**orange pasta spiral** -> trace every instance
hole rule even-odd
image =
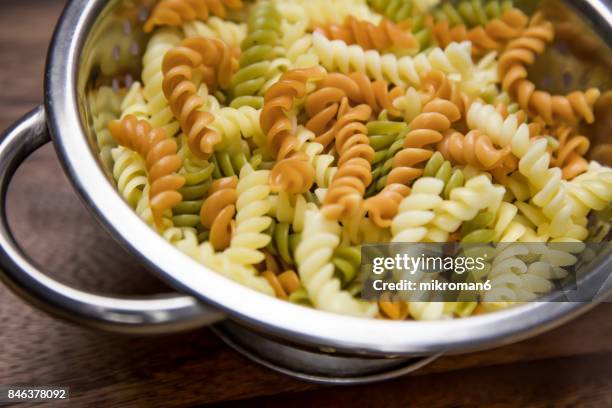
[[[505,43],[519,36],[528,23],[528,18],[523,12],[515,8],[507,10],[500,18],[491,20],[484,26],[478,26],[468,30],[465,25],[458,25],[451,27],[448,21],[441,21],[433,25],[432,30],[432,34],[439,46],[445,47],[452,42],[472,41],[472,54],[476,57],[481,56],[490,51],[502,49]]]
[[[181,166],[181,160],[177,153],[177,145],[174,139],[168,138],[164,130],[160,128],[153,129],[146,120],[138,120],[134,115],[128,115],[120,121],[116,120],[109,122],[109,130],[118,144],[136,152],[144,158],[150,185],[149,196],[149,202],[154,221],[158,228],[162,228],[162,218],[164,213],[178,205],[182,201],[182,197],[178,190],[185,184],[185,178],[175,173]]]
[[[464,165],[468,164],[481,170],[490,170],[501,167],[508,158],[512,162],[511,154],[511,147],[509,146],[499,150],[495,148],[490,137],[478,130],[472,130],[465,136],[453,129],[449,129],[444,135],[444,137],[436,146],[437,150],[441,152],[445,159],[448,160],[453,164]]]
[[[392,105],[393,100],[404,94],[404,89],[400,87],[395,87],[390,90],[388,82],[381,80],[371,81],[364,73],[353,73],[349,75],[338,73],[330,73],[318,83],[318,89],[306,97],[305,109],[309,119],[305,126],[317,135],[316,141],[327,147],[334,139],[334,124],[338,114],[341,102],[346,96],[353,104],[367,104],[372,108],[374,115],[385,109],[392,116],[401,116],[400,111]]]
[[[297,151],[299,142],[295,134],[296,126],[296,119],[293,112],[297,100],[303,98],[306,94],[307,81],[322,77],[325,72],[321,66],[303,69],[296,69],[285,72],[278,81],[264,94],[264,104],[260,117],[260,125],[266,137],[267,146],[276,156],[277,162],[271,174],[271,187],[277,191],[285,191],[293,193],[299,193],[307,191],[312,185],[314,181],[314,168],[310,165],[308,157],[305,153]]]
[[[397,183],[408,185],[423,174],[423,169],[416,166],[425,162],[432,156],[433,152],[426,147],[440,142],[443,138],[443,133],[450,129],[452,123],[461,119],[461,114],[456,105],[446,100],[436,98],[424,106],[421,114],[414,118],[410,125],[410,131],[406,136],[404,143],[403,150],[397,153],[393,161],[393,168],[387,178],[386,185]]]
[[[316,28],[315,31],[319,32],[332,40],[341,40],[348,44],[356,44],[367,50],[372,49],[383,51],[391,49],[399,51],[410,51],[418,49],[419,45],[410,31],[404,30],[386,18],[382,18],[379,24],[375,25],[367,21],[357,19],[349,14],[345,19],[342,25],[331,23]]]
[[[203,78],[209,77],[209,86],[219,85],[223,90],[229,86],[232,74],[237,67],[237,62],[232,56],[232,52],[225,43],[219,40],[197,37],[185,39],[179,46],[172,49],[165,55],[162,66],[163,76],[163,91],[175,116],[180,123],[182,131],[187,135],[189,147],[194,154],[205,159],[213,152],[214,145],[220,142],[221,136],[216,132],[208,127],[214,120],[213,115],[208,112],[202,111],[205,101],[197,95],[197,88],[192,79],[196,73],[203,74]]]
[[[408,317],[409,313],[408,303],[404,301],[400,300],[393,300],[391,296],[388,292],[383,294],[378,302],[378,304],[381,314],[385,317],[392,320],[404,320]]]
[[[564,179],[570,180],[588,170],[588,161],[583,157],[590,148],[590,143],[589,139],[581,135],[572,136],[572,128],[561,125],[551,133],[559,140],[559,146],[556,152],[553,153],[553,159],[550,165],[562,168],[562,174]]]
[[[150,32],[157,26],[179,26],[187,22],[198,20],[206,21],[210,13],[224,19],[228,13],[226,9],[237,10],[242,7],[242,0],[161,0],[153,10],[149,18],[144,25],[144,32]]]
[[[227,248],[230,244],[234,227],[234,223],[233,219],[236,213],[236,207],[237,195],[236,188],[238,184],[238,178],[235,176],[215,180],[212,184],[209,191],[209,195],[202,205],[200,215],[200,219],[203,226],[210,230],[209,239],[213,247],[218,251]]]
[[[382,228],[390,227],[393,219],[397,215],[400,203],[404,198],[410,194],[411,190],[408,186],[396,183],[388,185],[376,195],[367,199],[364,204],[364,208],[368,213],[369,218],[378,226]]]
[[[333,179],[323,202],[322,212],[330,219],[337,219],[355,216],[361,214],[363,199],[366,188],[372,182],[371,163],[375,152],[370,145],[365,124],[370,119],[372,112],[370,106],[363,104],[353,108],[349,105],[348,98],[344,97],[340,104],[337,121],[334,126],[336,135],[335,145],[339,155],[338,164],[338,170]]]
[[[422,79],[421,92],[427,102],[437,98],[449,101],[456,105],[456,106],[464,118],[470,105],[470,98],[458,88],[458,86],[452,81],[440,70],[432,70],[422,75]]]
[[[273,289],[277,297],[283,299],[288,299],[288,295],[298,290],[302,287],[297,273],[293,270],[287,270],[277,275],[274,271],[267,270],[262,273],[262,275],[268,282]]]
[[[547,44],[554,39],[554,28],[552,23],[543,19],[542,15],[538,13],[532,19],[528,28],[524,30],[520,37],[510,42],[505,51],[500,57],[498,67],[503,89],[516,98],[522,109],[534,116],[540,116],[546,124],[550,125],[555,121],[564,121],[573,125],[577,124],[580,120],[584,120],[588,123],[594,123],[593,107],[601,92],[595,88],[590,89],[585,92],[575,91],[565,96],[559,95],[551,95],[545,91],[537,90],[535,84],[528,79],[527,66],[533,64],[536,57],[544,51]]]
[[[283,191],[293,193],[300,193],[308,191],[314,182],[314,169],[307,155],[301,152],[296,152],[289,157],[280,161],[275,164],[270,173],[270,185],[274,191]]]

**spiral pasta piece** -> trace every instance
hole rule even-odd
[[[337,173],[335,174],[324,201],[322,212],[331,219],[352,218],[360,214],[364,195],[366,189],[372,181],[371,168],[371,162],[375,153],[370,145],[367,135],[367,129],[364,124],[371,116],[371,108],[364,104],[351,108],[346,97],[340,104],[337,121],[334,126],[336,137],[335,145],[339,155]]]
[[[210,17],[206,22],[196,21],[185,23],[181,26],[186,37],[197,37],[216,38],[226,43],[234,52],[237,57],[240,53],[240,45],[246,36],[247,30],[246,24],[229,21],[216,17]]]
[[[232,232],[234,228],[233,219],[236,212],[236,202],[238,198],[236,188],[238,184],[238,177],[227,177],[213,182],[209,191],[209,195],[202,205],[200,215],[201,222],[204,227],[210,230],[209,239],[214,249],[218,251],[225,249],[230,245],[232,237]]]
[[[271,61],[279,57],[282,50],[280,43],[281,16],[272,0],[259,1],[250,12],[247,24],[248,29],[247,34],[241,45],[242,52],[239,61],[239,69],[232,78],[231,87],[233,98],[232,107],[249,105],[255,108],[260,108],[264,102],[262,96],[265,91],[264,87],[266,83],[275,73]]]
[[[312,29],[317,26],[329,23],[341,23],[348,16],[352,16],[358,19],[368,21],[376,24],[380,20],[380,16],[368,8],[365,0],[355,0],[348,2],[344,0],[276,0],[277,5],[283,16],[291,22],[294,23],[299,20],[303,21],[308,29]]]
[[[182,131],[187,135],[189,146],[194,154],[204,158],[211,154],[215,145],[221,141],[220,135],[208,127],[215,118],[208,112],[200,110],[205,104],[201,97],[197,95],[196,86],[192,80],[196,70],[202,71],[213,76],[209,80],[223,88],[227,88],[233,71],[236,66],[236,62],[232,57],[229,48],[221,40],[200,38],[188,38],[178,46],[170,50],[164,58],[162,69],[164,77],[163,82],[163,91],[175,116],[180,122]]]
[[[439,70],[435,69],[422,75],[421,96],[425,101],[430,101],[437,98],[452,102],[457,108],[464,118],[471,103],[470,97],[461,90],[454,81],[451,81],[446,74]]]
[[[474,219],[477,215],[479,211],[489,207],[498,208],[502,200],[505,193],[505,188],[501,186],[495,186],[491,182],[484,174],[471,179],[466,182],[465,186],[456,188],[451,191],[449,199],[440,204],[439,211],[431,222],[431,224],[444,233],[450,234],[458,230],[462,223]]]
[[[374,49],[381,51],[391,51],[405,53],[409,53],[418,50],[419,45],[413,36],[411,32],[403,30],[388,19],[383,18],[377,26],[367,21],[359,20],[352,16],[347,16],[342,25],[331,23],[318,27],[314,30],[321,33],[331,40],[339,40],[343,41],[347,44],[356,44],[367,50]]]
[[[117,189],[129,205],[134,209],[141,199],[144,189],[148,182],[145,165],[142,159],[138,153],[121,146],[110,149],[113,161],[112,173],[117,185]]]
[[[148,179],[150,184],[149,199],[154,221],[158,228],[162,228],[162,217],[164,213],[177,205],[182,201],[182,196],[176,191],[184,185],[186,179],[176,173],[181,165],[180,157],[176,154],[177,146],[175,141],[168,138],[162,129],[154,129],[144,120],[138,120],[135,116],[128,115],[120,121],[115,120],[109,123],[109,128],[117,143],[130,149],[141,155],[145,159]]]
[[[205,242],[198,245],[198,238],[195,230],[191,228],[183,228],[178,231],[172,231],[177,235],[172,242],[174,246],[200,263],[210,268],[224,276],[244,286],[249,287],[267,295],[274,296],[274,290],[267,281],[265,277],[259,275],[256,269],[250,265],[246,265],[237,261],[228,255],[227,250],[223,252],[216,252],[210,242]]]
[[[215,147],[216,150],[225,151],[235,154],[240,151],[243,139],[251,139],[256,146],[261,147],[265,146],[265,136],[260,125],[260,118],[261,110],[253,108],[249,106],[242,106],[236,109],[229,107],[224,107],[210,112],[214,115],[214,119],[209,128],[217,133],[221,136],[221,140]]]
[[[271,180],[276,180],[273,184],[283,185],[288,182],[289,185],[302,186],[304,182],[305,177],[310,177],[311,172],[314,171],[314,184],[320,188],[314,191],[319,192],[327,189],[331,183],[337,171],[335,164],[336,160],[333,154],[323,153],[324,146],[314,141],[315,137],[314,133],[299,125],[296,132],[297,143],[295,149],[299,152],[288,159],[280,162],[272,168],[271,175]],[[292,191],[292,188],[277,188],[275,188],[281,191]]]
[[[386,182],[387,185],[397,183],[408,185],[423,174],[423,169],[416,166],[429,160],[433,153],[427,146],[440,142],[443,138],[442,132],[446,132],[450,128],[451,124],[461,118],[461,114],[455,105],[448,101],[440,99],[435,99],[425,105],[422,113],[413,120],[410,125],[410,131],[406,136],[404,143],[403,150],[396,154],[393,161],[393,168],[387,177]]]
[[[440,2],[436,0],[368,0],[368,4],[377,11],[396,22],[405,20],[414,15],[428,11]]]
[[[515,8],[511,8],[506,10],[503,14],[486,22],[486,25],[479,25],[470,29],[463,23],[456,25],[452,25],[452,21],[444,20],[439,21],[432,26],[432,30],[433,36],[438,44],[443,47],[453,42],[471,41],[472,45],[472,54],[476,57],[482,56],[490,51],[499,51],[507,42],[520,36],[523,30],[528,25],[528,17],[521,11]]]
[[[278,190],[282,189],[294,193],[300,193],[309,190],[314,180],[314,170],[311,165],[308,156],[304,153],[297,150],[299,142],[295,134],[296,130],[296,119],[289,116],[296,103],[297,99],[303,98],[306,94],[307,81],[322,77],[324,71],[319,67],[304,69],[295,69],[287,72],[266,92],[264,105],[260,117],[261,128],[266,136],[266,147],[275,154],[277,161],[272,174],[271,184],[274,189]]]
[[[444,137],[436,146],[437,150],[443,155],[445,159],[450,160],[452,164],[463,165],[468,164],[480,170],[492,170],[502,167],[511,154],[509,145],[502,149],[495,148],[491,139],[479,130],[472,130],[464,136],[452,128],[449,131],[445,132]]]
[[[262,273],[262,276],[266,278],[278,298],[288,300],[290,295],[302,289],[301,283],[297,274],[294,270],[287,270],[278,274],[268,270]]]
[[[267,146],[276,156],[277,160],[281,160],[289,156],[292,151],[293,153],[298,142],[295,135],[296,119],[289,116],[295,107],[296,100],[303,98],[306,94],[308,81],[320,78],[324,75],[324,71],[319,67],[305,69],[297,69],[286,72],[277,83],[272,86],[266,93],[264,106],[261,113],[260,120],[261,127],[266,136]]]
[[[335,267],[335,276],[339,278],[343,288],[344,288],[353,295],[357,295],[361,289],[357,276],[358,275],[361,262],[361,250],[360,246],[351,246],[346,244],[342,244],[337,248],[336,248],[333,254],[332,262]]]
[[[567,277],[567,271],[562,267],[574,265],[578,258],[564,250],[549,249],[546,245],[533,243],[529,245],[497,245],[487,278],[491,283],[491,289],[482,294],[483,301],[482,305],[489,310],[497,310],[515,303],[535,300],[539,295],[547,293],[554,289],[553,281]]]
[[[150,32],[157,26],[179,26],[185,23],[199,19],[205,22],[209,17],[209,13],[224,19],[227,14],[227,9],[232,10],[239,10],[242,6],[242,0],[161,0],[155,7],[150,16],[144,25],[144,32]]]
[[[121,118],[131,114],[139,119],[147,119],[149,115],[147,105],[144,98],[142,87],[140,82],[136,81],[131,85],[129,90],[121,102]]]
[[[162,65],[165,54],[174,47],[179,45],[183,38],[181,34],[177,29],[171,28],[163,28],[155,32],[151,37],[148,43],[143,59],[143,69],[141,74],[143,85],[143,92],[147,105],[147,110],[149,117],[149,121],[154,128],[163,128],[167,135],[171,137],[176,135],[180,128],[180,126],[174,115],[166,97],[163,91],[163,78]]]
[[[457,25],[462,24],[468,27],[480,26],[484,26],[490,21],[501,16],[506,12],[514,8],[513,1],[509,0],[493,0],[489,1],[485,4],[483,0],[462,0],[458,2],[445,2],[441,5],[433,9],[431,13],[437,21],[448,21],[453,25]]]
[[[346,98],[353,104],[368,104],[372,109],[373,113],[378,114],[384,109],[390,116],[400,116],[401,112],[393,105],[393,101],[405,92],[401,87],[394,87],[390,90],[387,82],[380,80],[371,81],[364,73],[355,73],[348,75],[337,73],[330,73],[318,82],[316,90],[307,96],[305,103],[305,109],[309,118],[306,127],[317,135],[315,141],[326,147],[336,138],[335,132],[337,128],[335,124],[342,101]]]
[[[396,0],[369,0],[368,2],[373,9],[397,24],[401,29],[410,31],[417,42],[421,50],[435,46],[431,33],[431,29],[425,24],[427,19],[426,14],[418,13],[414,14],[412,10],[417,11],[412,1]],[[428,9],[432,6],[434,2],[429,2],[429,4],[423,4],[421,7]]]
[[[411,191],[410,187],[398,183],[394,183],[386,186],[383,190],[376,195],[367,199],[364,204],[364,210],[367,211],[369,218],[378,226],[382,228],[386,228],[390,227],[394,218],[398,213],[400,204],[404,198],[408,196]]]
[[[108,123],[112,120],[116,119],[120,116],[122,108],[122,97],[110,87],[103,86],[98,89],[89,92],[87,99],[92,118],[92,126],[95,134],[97,145],[100,151],[100,158],[106,169],[113,169],[114,161],[112,151],[116,144],[108,128]]]
[[[572,135],[572,128],[567,126],[562,125],[552,131],[553,135],[557,138],[559,145],[555,152],[553,152],[553,158],[551,161],[551,165],[562,169],[563,179],[570,180],[588,170],[588,163],[584,156],[590,148],[590,142],[587,137],[580,135]]]
[[[566,237],[570,230],[576,239],[586,238],[587,230],[572,222],[571,211],[571,206],[568,202],[565,189],[561,182],[562,177],[560,168],[549,168],[551,157],[547,150],[547,139],[530,140],[529,128],[525,123],[519,125],[516,115],[510,115],[504,120],[502,115],[498,113],[492,105],[485,105],[477,102],[472,104],[468,113],[467,122],[471,129],[477,129],[489,135],[497,145],[502,147],[511,146],[512,152],[519,160],[518,170],[531,184],[534,188],[533,203],[542,209],[543,213],[550,222],[541,226],[552,238]]]
[[[476,70],[470,55],[470,44],[466,42],[462,44],[452,43],[445,49],[436,48],[416,55],[415,57],[405,56],[398,57],[390,53],[382,54],[375,50],[365,50],[357,45],[349,45],[339,40],[329,40],[323,34],[315,32],[312,36],[313,51],[320,61],[321,65],[330,71],[335,71],[346,74],[357,72],[363,73],[374,80],[384,80],[398,86],[420,85],[420,74],[435,69],[439,69],[448,74],[460,75],[466,81],[476,75]],[[482,80],[488,77],[479,78],[482,88]],[[489,78],[490,82],[496,78]]]
[[[492,228],[495,233],[493,239],[496,242],[513,242],[520,241],[529,231],[527,227],[521,223],[517,221],[517,214],[518,210],[516,206],[510,203],[502,202],[496,213]]]
[[[203,237],[208,233],[201,228],[200,215],[202,204],[208,193],[212,183],[212,177],[216,169],[214,164],[206,160],[200,159],[193,155],[187,146],[186,137],[182,135],[180,141],[180,148],[178,154],[182,159],[183,165],[179,174],[185,177],[185,185],[179,191],[184,200],[173,209],[173,224],[177,227],[184,227],[199,228],[199,236]]]
[[[225,255],[237,263],[244,265],[255,265],[265,259],[261,250],[269,244],[271,239],[265,232],[271,224],[272,219],[267,215],[270,211],[270,203],[268,199],[270,194],[269,177],[269,171],[263,170],[253,170],[249,165],[245,165],[241,170],[236,192],[238,196],[236,203],[236,224],[235,231],[231,239],[230,247],[225,250]]]
[[[404,301],[398,300],[391,300],[389,294],[385,293],[378,302],[378,306],[380,311],[383,316],[389,319],[394,320],[405,320],[409,315],[408,303]]]
[[[448,199],[452,190],[456,188],[464,185],[465,177],[462,171],[458,168],[454,168],[450,162],[445,160],[444,156],[438,151],[433,154],[426,164],[424,169],[423,176],[426,177],[434,177],[444,182],[444,188],[442,197]]]
[[[319,211],[309,210],[306,215],[306,220],[302,240],[298,246],[295,255],[298,266],[298,272],[301,280],[314,306],[325,311],[358,316],[372,316],[376,314],[377,310],[376,304],[370,304],[356,299],[349,293],[342,290],[340,282],[334,275],[334,265],[332,261],[334,251],[340,243],[340,226],[337,221],[330,220]]]
[[[541,54],[554,37],[554,28],[551,22],[544,20],[540,14],[535,14],[527,29],[523,31],[520,37],[512,41],[507,45],[506,50],[499,58],[499,72],[502,83],[503,89],[515,97],[523,110],[536,116],[540,116],[546,124],[562,121],[574,125],[583,120],[588,123],[594,123],[593,106],[601,94],[595,87],[584,92],[576,91],[565,96],[559,95],[552,95],[544,91],[538,90],[533,82],[528,79],[527,66],[533,64],[537,56]]]
[[[435,215],[434,210],[440,206],[443,200],[440,196],[444,187],[443,181],[434,178],[424,177],[417,180],[413,185],[412,192],[401,201],[397,216],[392,220],[391,229],[393,235],[392,242],[422,242],[426,237],[428,233],[428,224],[433,220]]]
[[[601,165],[596,162],[591,162],[587,172],[575,178],[566,184],[572,199],[572,213],[575,217],[582,218],[586,216],[590,210],[603,210],[612,200],[612,169]]]
[[[530,242],[536,242],[533,237],[538,234],[528,226],[519,221],[517,206],[511,203],[506,202],[502,202],[495,212],[488,211],[484,211],[479,214],[472,220],[468,221],[463,224],[461,229],[462,243],[477,244],[492,242],[515,242],[519,241]]]

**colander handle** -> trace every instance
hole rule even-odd
[[[176,293],[152,296],[147,298],[112,297],[89,293],[65,285],[50,278],[24,254],[13,237],[8,224],[5,205],[0,205],[0,277],[15,293],[44,311],[77,323],[98,329],[114,332],[140,334],[161,334],[186,330],[209,325],[224,318],[222,313],[198,302],[192,297]],[[40,106],[26,115],[4,134],[0,142],[0,203],[5,203],[8,186],[19,165],[33,152],[50,140],[46,125],[44,108]]]

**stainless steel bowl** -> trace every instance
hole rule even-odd
[[[419,368],[441,354],[461,353],[504,345],[538,334],[564,323],[593,307],[595,303],[533,303],[491,314],[455,320],[430,322],[370,320],[333,314],[279,301],[233,282],[199,264],[172,247],[140,220],[119,195],[100,162],[86,99],[87,90],[101,81],[138,75],[144,36],[137,28],[146,16],[149,1],[71,0],[67,6],[56,29],[48,56],[44,105],[29,113],[4,135],[0,143],[0,201],[4,202],[8,185],[17,167],[34,150],[52,139],[62,165],[83,200],[112,236],[178,292],[149,298],[120,298],[82,292],[52,280],[20,250],[9,229],[4,207],[0,219],[0,276],[7,285],[24,298],[47,312],[96,329],[135,334],[161,334],[214,324],[214,328],[227,343],[262,364],[287,374],[313,381],[332,383],[372,382],[398,376]],[[580,75],[580,80],[568,86],[584,86],[593,81],[605,89],[611,89],[609,76],[612,36],[612,10],[607,0],[571,1],[570,16],[583,26],[580,36],[568,36],[591,45],[591,59],[581,65],[590,69],[604,69],[603,81],[596,75]],[[592,269],[586,279],[607,277],[612,266],[612,259],[608,255]],[[609,141],[610,121],[605,129],[589,129],[599,143]],[[599,110],[609,115],[611,105],[607,104]],[[533,72],[534,77],[544,78],[548,72]],[[562,6],[562,2],[551,1],[553,9]],[[604,293],[612,292],[612,284],[607,284]],[[527,9],[535,2],[523,2]],[[576,49],[585,51],[585,46],[577,45]]]

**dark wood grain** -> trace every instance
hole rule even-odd
[[[499,349],[462,356],[444,357],[415,375],[378,385],[341,388],[322,387],[293,380],[253,364],[231,350],[206,329],[184,334],[151,338],[134,338],[94,332],[61,322],[35,311],[0,285],[0,384],[28,383],[66,385],[72,388],[72,402],[79,406],[184,406],[207,403],[308,406],[465,406],[484,405],[507,406],[612,406],[612,305],[603,305],[568,325],[533,339]],[[104,233],[79,201],[61,170],[51,147],[47,146],[32,156],[19,172],[11,189],[7,205],[14,230],[24,248],[56,278],[82,288],[117,293],[153,293],[168,290]],[[42,82],[47,44],[64,1],[57,0],[2,2],[0,13],[0,128],[5,128],[42,100]]]

